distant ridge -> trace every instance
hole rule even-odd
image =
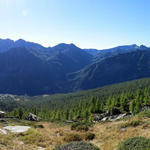
[[[145,77],[150,77],[150,49],[144,45],[138,46],[134,44],[132,45],[121,46],[110,49],[105,50],[87,49],[82,49],[73,44],[68,44],[62,43],[55,46],[46,48],[39,44],[31,42],[28,42],[22,39],[15,41],[8,39],[0,39],[0,70],[1,68],[0,77],[0,93],[7,93],[21,95],[27,94],[28,95],[53,94],[56,93],[65,93],[74,91],[85,90],[116,83],[121,82],[137,79]]]

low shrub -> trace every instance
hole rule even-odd
[[[120,126],[118,127],[122,128],[131,127],[135,127],[140,125],[144,123],[143,121],[137,120],[133,120],[125,123],[120,124]]]
[[[85,140],[93,140],[95,138],[95,134],[94,133],[90,133],[90,132],[85,135]]]
[[[88,131],[89,129],[88,125],[85,123],[75,123],[71,125],[71,130],[82,131]]]
[[[81,141],[82,139],[80,135],[76,134],[69,134],[64,137],[64,141],[69,142],[77,141]]]
[[[90,143],[84,142],[72,142],[70,143],[58,146],[52,150],[101,150],[99,148]]]
[[[44,140],[41,134],[35,129],[29,129],[27,132],[19,134],[20,136],[20,140],[21,140],[26,144],[30,144],[37,143],[43,140]]]
[[[0,144],[3,145],[7,146],[8,145],[12,145],[12,137],[9,135],[4,135],[0,134]]]
[[[41,124],[37,124],[39,125],[34,125],[34,128],[43,128],[45,127]]]
[[[150,110],[145,110],[147,111],[140,112],[138,115],[139,117],[143,117],[150,118]]]
[[[143,137],[135,137],[127,139],[121,143],[118,147],[118,150],[150,150],[150,139],[147,139]]]

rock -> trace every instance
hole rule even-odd
[[[103,113],[98,115],[93,118],[94,122],[100,121],[104,118],[110,115],[106,112],[107,113]]]
[[[0,119],[0,122],[4,123],[8,123],[8,121],[4,119]]]
[[[25,142],[21,141],[17,143],[20,145],[23,145],[24,143]]]
[[[150,106],[144,106],[141,111],[143,111],[150,110]]]
[[[74,123],[74,121],[72,121],[66,120],[66,123]]]
[[[126,115],[126,114],[127,113],[118,115],[119,116],[115,119],[118,120],[123,119]]]
[[[110,115],[107,113],[103,113],[105,114],[101,114],[94,117],[93,120],[94,123],[97,122],[109,120],[110,121],[114,121],[118,120],[131,116],[131,113],[127,113],[116,115]]]
[[[0,111],[0,118],[3,118],[4,117],[6,113],[4,111]]]
[[[104,117],[101,121],[107,121],[108,119],[108,117]]]
[[[37,147],[38,150],[45,150],[45,148],[41,147]]]
[[[96,116],[92,119],[95,121],[99,121],[103,119],[104,118],[100,115],[98,116]]]
[[[3,128],[7,130],[8,130],[13,133],[22,133],[27,131],[29,131],[27,130],[31,128],[28,126],[7,126]]]
[[[125,114],[121,114],[114,116],[115,117],[109,120],[111,121],[116,121],[127,117],[131,116],[131,113],[123,113]]]
[[[115,115],[110,115],[107,111],[107,113],[100,114],[94,117],[93,120],[94,123],[97,122],[109,120],[110,121],[114,121],[118,120],[131,116],[131,113],[127,112],[127,113]]]
[[[7,131],[2,129],[0,129],[0,134],[2,134],[6,135],[7,133]]]
[[[126,130],[126,128],[121,128],[120,131],[125,132]]]
[[[26,118],[27,120],[32,121],[38,121],[38,117],[35,115],[31,113],[29,113],[29,114]]]

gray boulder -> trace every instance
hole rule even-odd
[[[100,121],[105,121],[109,120],[109,117],[105,117]]]
[[[6,113],[4,111],[0,111],[0,118],[4,118],[4,117]]]
[[[29,114],[26,119],[30,121],[38,121],[38,117],[34,114],[30,113]]]
[[[98,122],[103,120],[102,119],[109,116],[109,114],[107,113],[103,113],[98,115],[93,118],[94,122]]]
[[[115,115],[109,115],[108,113],[105,113],[98,115],[93,118],[93,122],[98,122],[105,121],[109,120],[107,121],[114,121],[118,120],[128,117],[132,116],[131,115],[131,113],[127,113]]]

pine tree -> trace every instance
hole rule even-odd
[[[19,119],[23,119],[23,114],[24,112],[22,108],[19,108],[18,111]]]

